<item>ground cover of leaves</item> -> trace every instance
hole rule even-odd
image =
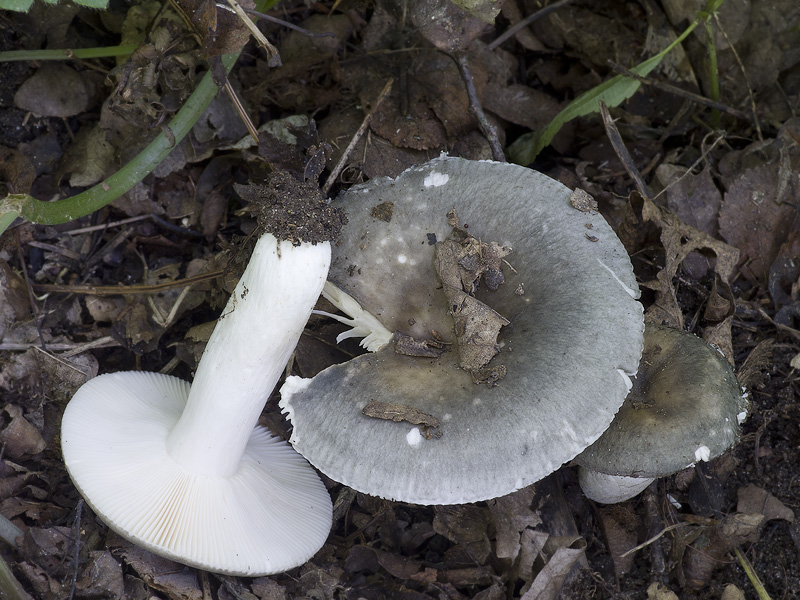
[[[566,125],[531,167],[592,195],[630,253],[648,317],[696,333],[724,349],[749,393],[751,410],[738,445],[724,457],[659,481],[638,498],[615,506],[594,505],[581,494],[571,465],[529,489],[476,505],[424,507],[373,499],[326,479],[335,504],[332,536],[312,561],[286,574],[254,579],[218,577],[163,560],[115,536],[82,504],[60,461],[59,416],[76,387],[98,373],[135,369],[169,372],[189,380],[213,325],[247,258],[247,237],[256,227],[232,187],[278,168],[310,181],[318,177],[332,195],[361,180],[397,174],[442,152],[474,159],[493,159],[492,146],[480,130],[456,58],[465,55],[477,97],[502,146],[547,124],[567,102],[615,74],[608,61],[629,68],[661,49],[693,19],[702,2],[568,2],[498,44],[498,36],[540,7],[536,2],[505,0],[494,27],[445,3],[344,0],[341,4],[284,2],[272,13],[327,37],[311,37],[270,24],[262,28],[279,52],[282,65],[252,44],[247,46],[230,80],[259,133],[254,141],[225,93],[219,95],[191,133],[153,173],[108,208],[60,227],[17,224],[0,238],[0,513],[23,531],[15,546],[0,541],[0,553],[27,595],[45,600],[61,598],[400,598],[404,599],[525,598],[757,598],[735,551],[747,559],[773,598],[800,597],[800,427],[797,368],[800,364],[800,118],[800,10],[793,0],[727,0],[714,23],[721,103],[730,110],[717,113],[700,102],[649,84],[611,114],[647,190],[637,190],[597,115]],[[199,43],[160,3],[143,0],[102,12],[37,3],[28,15],[0,15],[0,50],[113,46],[130,39],[143,44],[130,60],[98,59],[58,62],[0,62],[0,181],[4,192],[32,194],[41,200],[65,197],[103,180],[138,152],[182,104],[213,57],[243,41],[242,31],[229,23],[209,36],[214,19],[204,12]],[[650,76],[699,96],[710,95],[707,43],[699,29]],[[360,351],[355,344],[336,345],[337,323],[314,316],[298,346],[294,371],[307,377]],[[289,436],[273,398],[261,418],[274,432]],[[348,155],[345,150],[368,114],[372,119]]]

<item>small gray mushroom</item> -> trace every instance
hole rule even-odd
[[[579,480],[584,493],[595,501],[608,504],[620,502],[635,496],[655,479],[669,475],[701,461],[709,461],[729,449],[737,440],[740,423],[746,418],[748,405],[730,365],[720,352],[692,334],[659,325],[646,324],[643,355],[632,389],[611,425],[597,441],[574,459],[579,465]]]

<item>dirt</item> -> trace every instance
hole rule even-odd
[[[564,2],[501,42],[498,38],[543,3],[506,0],[498,16],[493,3],[476,2],[473,17],[449,3],[346,0],[311,4],[287,0],[269,13],[326,36],[314,38],[271,22],[260,27],[282,58],[249,42],[230,75],[231,87],[256,131],[256,141],[226,93],[217,97],[192,131],[154,171],[119,199],[86,217],[47,227],[18,220],[0,239],[0,513],[23,532],[16,545],[0,541],[0,553],[21,589],[19,598],[232,598],[599,599],[709,600],[759,597],[744,568],[748,564],[772,598],[800,598],[800,407],[796,369],[800,366],[800,118],[800,11],[795,0],[726,0],[712,24],[719,73],[713,78],[702,24],[648,76],[647,83],[603,120],[597,112],[568,122],[530,166],[578,190],[576,209],[598,211],[613,225],[631,257],[648,319],[696,333],[723,350],[749,394],[750,410],[737,445],[722,457],[663,479],[632,500],[613,506],[596,505],[583,497],[571,464],[528,489],[474,505],[429,507],[379,500],[325,479],[334,501],[334,523],[328,542],[312,560],[288,573],[252,579],[216,576],[161,559],[113,534],[83,503],[60,460],[60,417],[75,388],[99,373],[137,369],[172,373],[190,381],[205,342],[247,258],[241,243],[258,229],[257,212],[235,188],[277,176],[265,197],[287,209],[286,195],[308,198],[324,223],[313,239],[334,239],[341,220],[323,200],[365,179],[394,175],[443,152],[472,159],[489,159],[525,134],[545,127],[570,101],[616,75],[610,62],[629,69],[662,49],[694,19],[703,2]],[[48,200],[69,197],[104,181],[165,129],[207,70],[222,81],[219,53],[240,47],[249,33],[212,2],[182,3],[194,15],[194,34],[156,2],[142,0],[99,11],[37,2],[29,14],[4,12],[0,21],[0,51],[140,45],[133,57],[73,59],[59,64],[31,60],[0,62],[0,191]],[[340,325],[314,315],[298,345],[293,371],[306,377],[361,352],[354,341],[335,343]],[[272,397],[261,422],[288,440],[288,427]],[[266,212],[281,233],[303,239],[290,213]],[[69,68],[70,94],[47,78]],[[393,209],[375,198],[376,218],[391,219]],[[718,105],[708,105],[717,81]]]

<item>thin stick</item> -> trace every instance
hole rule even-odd
[[[259,137],[258,131],[247,113],[238,96],[227,78],[226,79],[224,88],[246,128],[257,145],[260,138]]]
[[[219,278],[224,275],[223,269],[169,282],[147,285],[114,286],[110,285],[103,286],[85,285],[33,284],[33,289],[38,293],[66,293],[101,296],[110,295],[122,295],[155,293],[174,288],[184,287],[192,284]]]
[[[15,229],[15,238],[18,258],[25,281],[32,313],[34,318],[42,350],[46,350],[46,345],[41,327],[41,320],[39,317],[39,312],[35,300],[32,287],[27,268],[27,264],[22,249],[19,233],[19,229]]]
[[[267,14],[243,7],[242,8],[245,12],[250,15],[256,16],[300,33],[308,37],[314,38],[331,37],[337,37],[334,32],[328,32],[316,33],[298,26],[287,21],[274,17]]]
[[[738,53],[726,32],[722,27],[716,12],[714,12],[713,17],[720,31],[725,38],[741,71],[747,87],[751,107],[752,117],[752,121],[756,128],[758,139],[763,142],[763,137],[759,121],[756,110],[756,106],[752,87],[749,80],[745,67]]]
[[[344,167],[346,161],[354,148],[366,130],[374,114],[391,89],[394,79],[390,78],[380,93],[372,109],[365,117],[362,123],[345,149],[338,163],[331,172],[325,183],[322,187],[322,192],[327,195],[331,187],[338,177]]]
[[[620,558],[624,558],[646,547],[659,539],[665,534],[670,531],[684,526],[688,525],[688,523],[680,522],[672,525],[668,526],[661,531],[656,535],[639,545],[620,555]]]
[[[722,103],[691,92],[674,85],[647,77],[643,77],[627,69],[620,65],[610,61],[609,64],[615,72],[636,80],[645,85],[656,88],[674,95],[685,98],[695,103],[730,114],[730,115],[750,122],[754,122],[754,118],[745,112],[731,107]]]
[[[76,515],[72,530],[78,535],[75,535],[75,546],[73,558],[73,573],[70,592],[69,595],[69,600],[73,599],[76,589],[79,565],[80,545],[81,545],[80,538],[81,529],[80,526],[84,500],[80,499],[77,504],[76,509]]]
[[[278,51],[267,39],[252,20],[248,17],[246,13],[236,0],[226,0],[229,5],[249,30],[258,43],[264,48],[268,55],[270,64],[274,59],[279,57]]]
[[[484,112],[480,103],[471,73],[467,57],[465,53],[459,53],[454,57],[457,63],[468,94],[470,108],[477,118],[480,130],[489,142],[492,152],[494,160],[501,162],[506,162],[505,154],[499,141],[496,129],[489,121]]]
[[[737,558],[758,595],[761,600],[771,600],[769,595],[749,560],[742,554],[738,547],[734,549]]]
[[[493,50],[501,45],[523,28],[528,26],[537,20],[562,7],[572,2],[574,0],[560,0],[550,5],[543,8],[536,12],[529,15],[507,30],[488,45],[489,50]]]
[[[652,198],[654,200],[667,191],[673,186],[679,183],[683,179],[693,172],[696,167],[702,162],[719,143],[725,139],[725,135],[724,131],[719,131],[715,132],[711,132],[704,138],[704,142],[710,135],[718,135],[709,147],[704,149],[700,156],[696,160],[680,177],[673,181]]]
[[[600,102],[600,112],[605,126],[606,132],[617,155],[626,171],[634,182],[637,189],[642,196],[646,198],[652,198],[649,190],[626,147],[617,127],[611,117],[607,106],[604,102]]]

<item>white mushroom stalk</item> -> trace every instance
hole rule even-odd
[[[313,244],[304,242],[297,246],[288,241],[279,242],[269,233],[258,241],[250,262],[229,300],[207,345],[197,370],[185,409],[180,419],[167,438],[167,450],[174,460],[188,470],[198,474],[227,477],[235,473],[251,432],[257,422],[266,400],[282,374],[321,292],[330,263],[330,243]]]
[[[331,524],[331,501],[317,474],[290,446],[257,424],[261,411],[285,367],[324,284],[332,255],[329,242],[292,244],[265,233],[257,243],[248,267],[232,294],[207,345],[191,387],[179,378],[153,373],[116,373],[99,376],[80,388],[67,407],[62,422],[62,449],[65,463],[76,486],[93,510],[118,534],[158,554],[195,567],[226,574],[256,576],[284,571],[306,562],[324,543]]]

